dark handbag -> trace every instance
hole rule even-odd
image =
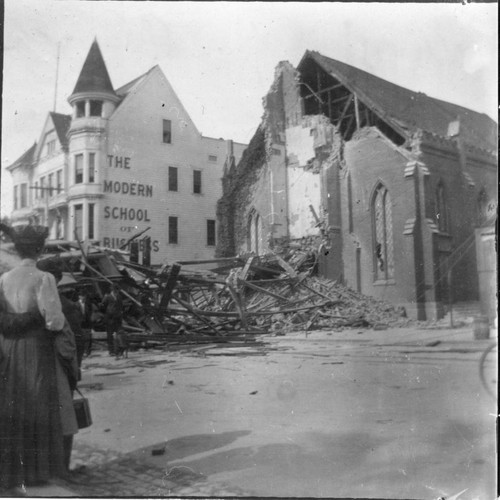
[[[89,403],[88,399],[84,397],[78,389],[75,389],[81,397],[73,399],[73,405],[75,413],[78,426],[79,430],[80,429],[86,428],[92,425],[92,420]]]

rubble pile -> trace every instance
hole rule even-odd
[[[314,256],[308,252],[299,251],[290,253],[286,260],[273,253],[259,258],[250,257],[244,266],[232,269],[229,276],[241,298],[244,309],[247,324],[267,332],[283,333],[287,331],[306,331],[319,328],[336,329],[347,327],[372,327],[380,329],[390,326],[405,324],[408,320],[402,316],[402,311],[391,305],[360,294],[338,283],[314,275],[316,267]]]
[[[104,315],[101,306],[104,289],[110,284],[116,285],[122,296],[124,312],[123,327],[131,341],[148,345],[191,342],[245,343],[254,341],[255,335],[267,333],[284,334],[290,331],[307,331],[315,329],[341,329],[351,327],[370,327],[378,329],[405,324],[408,320],[393,306],[362,295],[336,282],[317,276],[317,259],[315,253],[303,247],[261,256],[251,254],[203,261],[189,261],[157,266],[144,266],[130,260],[125,252],[90,246],[84,252],[83,248],[60,247],[57,255],[47,254],[42,258],[59,259],[65,276],[60,284],[60,291],[75,301],[83,289],[93,305],[92,323],[94,332],[104,331]],[[193,268],[193,266],[210,266],[211,270]]]

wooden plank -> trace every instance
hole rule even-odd
[[[310,203],[309,208],[316,222],[316,224],[320,224],[321,221],[320,220],[312,204],[311,205]]]
[[[285,260],[275,253],[273,251],[273,254],[276,258],[281,266],[290,276],[290,277],[295,278],[297,277],[297,273],[290,264],[288,264]],[[312,205],[309,206],[312,207]]]
[[[229,257],[227,258],[210,259],[200,260],[194,260],[178,261],[177,264],[182,265],[208,264],[213,263],[229,263],[233,262],[237,263],[241,263],[241,258],[237,257]]]
[[[355,113],[356,125],[356,129],[359,130],[360,126],[360,121],[359,104],[358,99],[356,94],[354,94],[354,101]]]
[[[239,277],[243,280],[246,280],[247,277],[251,267],[255,259],[255,256],[252,256],[248,258],[242,271],[241,272]]]
[[[266,289],[249,282],[241,279],[238,279],[238,283],[265,294],[266,294],[283,301],[289,302],[289,299],[283,296],[277,294]]]
[[[346,103],[336,124],[337,127],[340,128],[341,123],[343,120],[352,101],[352,94],[351,94],[348,99]]]
[[[160,303],[159,305],[160,309],[166,309],[171,299],[173,291],[176,285],[181,268],[181,266],[177,264],[173,264],[169,273],[167,279]]]

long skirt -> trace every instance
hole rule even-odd
[[[34,329],[17,336],[0,335],[0,487],[9,488],[23,484],[35,484],[64,473],[64,460],[63,441],[56,380],[56,364],[54,344],[52,334],[42,329]]]

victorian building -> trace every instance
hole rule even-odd
[[[49,226],[51,239],[92,240],[105,247],[119,248],[136,233],[151,228],[143,234],[150,237],[152,263],[186,259],[205,259],[214,257],[216,241],[216,202],[222,192],[221,180],[225,163],[238,161],[246,146],[227,140],[205,137],[200,134],[158,65],[120,88],[113,88],[98,42],[94,40],[69,100],[73,114],[49,113],[38,141],[8,168],[13,178],[14,196],[13,224],[36,222]]]
[[[273,85],[264,99],[264,117],[240,162],[225,171],[223,196],[218,205],[219,232],[218,255],[224,256],[246,251],[261,253],[287,245],[314,247],[319,251],[321,273],[363,293],[399,304],[413,317],[428,319],[440,317],[448,303],[478,300],[478,280],[475,250],[475,229],[496,217],[497,195],[497,124],[486,115],[398,86],[359,69],[308,50],[296,69],[286,61],[278,65]]]

